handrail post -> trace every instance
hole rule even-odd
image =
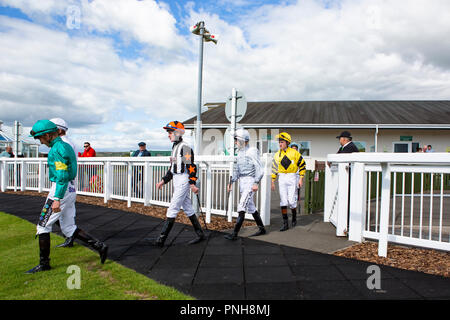
[[[261,181],[260,204],[261,218],[265,226],[270,225],[271,197],[271,161],[270,154],[265,153],[263,156],[263,167],[264,173],[263,177]]]
[[[107,203],[110,198],[110,188],[111,184],[110,173],[111,168],[110,163],[110,161],[106,161],[103,165],[104,170],[103,171],[104,175],[103,180],[104,202],[105,203]]]
[[[28,167],[27,164],[23,161],[21,161],[21,191],[25,191],[26,190],[26,186],[28,170],[27,171]]]
[[[1,165],[0,174],[1,178],[0,181],[1,187],[1,191],[4,192],[7,190],[7,185],[8,169],[7,162],[5,161],[1,161]]]
[[[332,203],[333,199],[332,188],[332,172],[328,162],[325,165],[325,189],[324,210],[324,222],[330,222],[331,208]]]
[[[144,168],[144,206],[149,206],[150,204],[150,200],[152,199],[153,181],[153,166],[150,166],[150,162],[146,160]]]
[[[352,168],[351,175],[350,203],[349,232],[348,234],[350,242],[351,241],[363,242],[363,231],[365,223],[366,209],[366,198],[367,180],[365,172],[365,164],[359,162],[354,164]]]
[[[380,224],[380,228],[378,248],[378,255],[382,257],[387,257],[388,237],[389,218],[390,202],[390,198],[391,176],[391,169],[389,163],[382,163],[382,182],[381,203]]]
[[[39,160],[38,175],[38,192],[41,193],[43,192],[44,180],[44,165],[42,160]]]
[[[206,168],[206,195],[206,221],[207,223],[211,223],[211,218],[212,198],[212,173],[211,166],[207,161],[206,163],[207,167]]]
[[[132,187],[132,164],[129,160],[128,163],[128,179],[127,184],[128,188],[127,203],[127,207],[131,207],[131,203]]]
[[[338,170],[339,181],[338,202],[337,222],[336,231],[336,236],[346,236],[347,226],[348,203],[349,175],[348,171],[349,163],[339,163]]]
[[[232,217],[234,205],[234,190],[235,188],[232,189],[229,199],[227,199],[228,203],[228,212],[225,213],[226,216],[227,214],[227,222],[232,222]],[[229,167],[229,174],[231,180],[231,176],[232,178],[234,167],[234,159],[230,162]],[[228,181],[227,184],[228,186]]]
[[[14,192],[18,191],[17,190],[17,183],[18,185],[17,176],[18,171],[17,166],[17,161],[14,161],[14,166],[12,167],[14,167],[13,171],[14,173],[13,178],[13,182]]]

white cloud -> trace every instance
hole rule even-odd
[[[132,1],[128,0],[114,0],[114,2],[106,0],[41,0],[37,1],[29,0],[0,0],[0,5],[13,7],[19,9],[35,21],[50,23],[56,23],[56,16],[61,16],[69,20],[69,24],[74,23],[72,15],[76,16],[77,27],[82,27],[95,32],[110,34],[117,33],[125,40],[134,39],[142,43],[171,50],[181,48],[185,45],[183,38],[177,34],[175,18],[171,14],[167,5],[162,2],[151,0]]]
[[[135,1],[123,0],[115,0],[113,4],[107,0],[100,0],[90,1],[83,0],[81,9],[82,17],[82,24],[86,24],[88,28],[100,32],[120,32],[123,36],[133,38],[140,42],[168,49],[183,48],[185,40],[177,34],[176,25],[176,20],[170,13],[167,6],[162,2],[159,3],[152,0]]]
[[[139,65],[131,61],[123,60],[116,54],[111,40],[97,37],[70,37],[63,32],[51,30],[27,22],[0,16],[0,25],[4,30],[0,39],[0,44],[4,49],[0,52],[0,56],[3,62],[0,76],[3,84],[0,90],[1,101],[0,110],[10,110],[2,115],[5,120],[26,117],[52,117],[56,113],[67,112],[78,124],[100,123],[107,120],[117,119],[117,110],[127,109],[154,115],[155,118],[162,118],[173,114],[173,110],[177,109],[181,117],[187,117],[190,112],[185,108],[189,103],[189,96],[186,92],[186,88],[196,88],[191,73],[195,72],[195,64],[174,64],[168,66],[144,62]],[[195,94],[190,100],[195,101]]]
[[[37,1],[29,0],[0,0],[0,6],[7,6],[20,9],[21,11],[34,20],[36,20],[47,23],[53,22],[54,17],[52,16],[58,14],[63,15],[67,8],[68,4],[73,1],[63,0],[41,0]]]
[[[0,16],[0,45],[3,49],[0,53],[0,58],[3,62],[0,74],[0,118],[6,122],[20,121],[25,125],[31,126],[38,119],[57,117],[64,118],[71,127],[71,134],[79,148],[85,140],[96,141],[99,145],[123,149],[136,143],[133,137],[143,133],[149,137],[160,131],[163,124],[173,117],[180,121],[189,118],[194,111],[196,68],[195,63],[164,65],[150,61],[134,61],[121,59],[115,51],[113,42],[109,38],[68,36],[65,32],[52,30],[21,20]],[[124,136],[117,136],[115,142],[111,142],[109,128],[131,118],[141,120],[132,126],[134,132],[129,132]],[[167,148],[165,139],[158,139],[156,145],[161,148]]]
[[[0,40],[1,51],[0,55],[3,62],[1,75],[2,83],[0,90],[2,118],[11,119],[24,117],[28,118],[51,117],[56,113],[60,115],[71,114],[74,120],[88,123],[99,122],[103,119],[109,106],[118,107],[115,101],[119,99],[116,86],[107,80],[120,74],[120,61],[111,49],[108,40],[71,38],[63,33],[51,30],[26,22],[0,16],[0,25],[3,31]]]
[[[206,46],[205,93],[209,93],[209,101],[223,100],[233,86],[247,93],[248,100],[304,100],[375,99],[448,99],[450,95],[450,77],[448,61],[450,54],[449,38],[450,28],[450,1],[388,1],[376,0],[360,1],[348,0],[326,8],[318,1],[304,0],[287,6],[277,5],[263,6],[243,17],[240,22],[230,25],[215,15],[191,12],[192,21],[201,15],[212,31],[222,34],[218,47]],[[235,32],[237,24],[240,32]]]

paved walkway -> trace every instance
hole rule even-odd
[[[279,300],[292,299],[444,299],[450,298],[450,279],[383,266],[379,266],[381,271],[381,290],[368,290],[367,285],[367,268],[372,264],[285,245],[244,237],[234,242],[223,239],[223,233],[212,231],[208,233],[208,240],[196,245],[187,245],[186,242],[194,236],[192,226],[175,224],[164,249],[146,245],[142,239],[146,237],[157,237],[163,220],[147,216],[79,203],[77,207],[77,223],[81,227],[107,243],[110,247],[109,259],[113,260],[162,283],[176,288],[199,299],[275,299]],[[20,217],[35,224],[44,198],[0,193],[0,210]]]
[[[281,213],[275,212],[271,218],[271,224],[267,228],[268,234],[258,237],[258,240],[266,241],[271,243],[299,248],[330,254],[334,252],[351,246],[356,242],[348,241],[347,237],[336,237],[336,230],[334,226],[329,223],[323,222],[323,214],[313,214],[297,216],[297,224],[293,229],[291,225],[291,215],[289,212],[289,229],[281,233],[279,230],[282,224],[282,220]],[[240,234],[243,237],[248,237],[259,229],[255,226],[243,228]]]
[[[258,240],[266,241],[272,243],[310,250],[323,253],[331,253],[348,247],[356,243],[347,240],[347,237],[336,237],[336,230],[334,226],[329,223],[323,222],[323,213],[303,215],[302,208],[298,206],[297,226],[284,232],[279,232],[282,222],[282,218],[280,206],[280,201],[278,187],[271,195],[271,223],[267,228],[269,233],[263,236],[258,237]],[[257,231],[257,226],[244,228],[240,233],[241,236],[246,237]],[[289,225],[291,228],[291,211],[288,209]],[[302,188],[301,203],[303,204],[304,199],[303,190]]]

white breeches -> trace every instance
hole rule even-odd
[[[171,202],[166,214],[167,218],[176,218],[179,211],[182,208],[187,216],[191,216],[195,213],[193,209],[191,200],[190,196],[190,192],[189,175],[185,173],[181,174],[173,174],[173,189],[174,189]]]
[[[297,173],[278,173],[279,181],[280,205],[281,207],[286,206],[292,209],[297,208],[297,203],[298,197],[297,188],[299,179]]]
[[[76,189],[75,185],[72,180],[68,185],[64,198],[60,200],[60,207],[61,211],[56,213],[52,212],[50,216],[45,224],[40,221],[37,226],[37,234],[50,233],[52,229],[54,223],[59,220],[62,233],[67,237],[72,236],[77,227],[75,223],[75,219],[76,211],[75,207],[76,197]],[[52,183],[43,211],[46,211],[50,208],[46,208],[48,200],[53,200],[54,198],[56,187],[56,183]]]
[[[252,187],[254,183],[254,177],[246,176],[247,177],[242,177],[239,179],[240,189],[240,199],[237,210],[238,212],[243,211],[245,211],[249,213],[249,214],[253,214],[256,210],[256,208],[253,197],[254,193],[252,190]]]

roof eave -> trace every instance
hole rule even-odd
[[[251,124],[239,123],[239,125],[248,128],[282,128],[305,129],[333,129],[337,128],[358,129],[422,129],[424,130],[433,129],[450,130],[450,125],[440,124],[432,125],[434,124],[288,124],[284,123],[272,124]],[[225,123],[209,124],[202,123],[202,128],[208,129],[213,128],[227,128],[231,125],[229,123]],[[195,124],[185,124],[186,129],[195,129]]]

